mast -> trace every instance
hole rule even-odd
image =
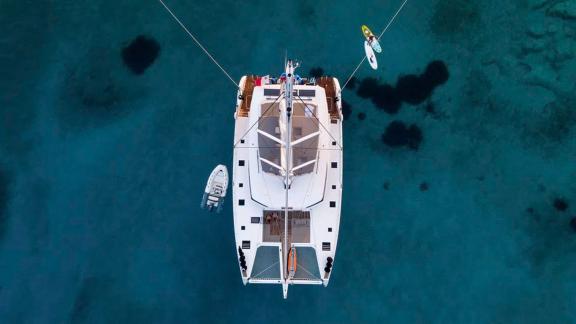
[[[295,63],[291,60],[287,60],[285,71],[284,94],[285,101],[283,106],[281,104],[281,125],[284,129],[284,147],[285,149],[282,155],[282,165],[284,172],[285,201],[284,212],[284,223],[283,252],[282,256],[284,261],[283,272],[283,292],[284,298],[287,298],[288,284],[288,272],[287,268],[288,260],[288,252],[289,248],[288,243],[288,217],[289,213],[288,209],[289,201],[289,190],[293,176],[292,167],[291,137],[292,129],[292,117],[294,74],[294,70],[298,67],[298,63]]]

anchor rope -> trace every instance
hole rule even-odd
[[[188,29],[173,12],[164,2],[163,0],[158,0],[171,16],[200,48],[220,69],[236,87],[236,88],[240,89],[239,85],[230,75],[218,62],[208,51],[192,33]]]

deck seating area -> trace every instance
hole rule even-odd
[[[258,76],[250,75],[246,77],[245,84],[242,93],[242,101],[240,106],[238,110],[238,117],[248,117],[249,112],[252,98],[253,91],[255,86],[255,81]]]
[[[327,104],[330,115],[331,120],[340,120],[340,114],[338,108],[336,104],[336,96],[337,96],[334,85],[334,79],[331,77],[323,76],[316,79],[316,84],[321,87],[325,89]],[[255,86],[256,80],[258,77],[254,75],[248,75],[246,79],[242,93],[242,100],[240,105],[238,108],[238,117],[248,117],[249,114],[253,91]]]
[[[323,76],[316,79],[317,85],[325,89],[327,104],[330,115],[331,120],[340,120],[340,114],[337,107],[336,102],[336,93],[334,83],[334,78],[330,77]]]
[[[306,211],[288,211],[288,238],[291,243],[310,243],[310,212]],[[276,210],[272,211],[263,211],[263,242],[282,242],[284,229],[284,219],[285,213],[281,210]]]

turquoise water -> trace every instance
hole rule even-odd
[[[417,104],[407,103],[412,92],[403,95],[397,114],[373,104],[370,95],[388,102],[377,90],[364,99],[352,88],[343,93],[352,110],[345,124],[344,197],[340,238],[329,288],[291,286],[288,300],[283,301],[280,286],[242,286],[237,265],[230,204],[222,214],[210,214],[197,208],[207,175],[217,163],[231,163],[235,88],[179,28],[156,1],[5,1],[0,2],[0,209],[0,323],[576,323],[576,233],[569,223],[575,214],[575,143],[576,0],[465,1],[461,0],[410,1],[381,41],[378,72],[365,65],[357,73],[356,90],[367,76],[395,88],[401,76],[422,75],[430,62],[442,61],[450,77]],[[172,0],[167,2],[236,80],[244,74],[275,74],[281,71],[285,51],[302,61],[301,75],[318,66],[343,81],[363,55],[360,25],[367,24],[378,33],[402,1],[327,2],[303,0],[284,3],[259,0],[207,2]],[[141,34],[158,43],[160,53],[142,73],[136,74],[122,60],[122,50]],[[419,145],[388,146],[381,136],[393,120],[421,130]]]

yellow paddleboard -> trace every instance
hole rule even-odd
[[[365,35],[366,40],[376,53],[381,53],[382,50],[379,42],[377,38],[372,32],[366,25],[362,25],[362,30],[364,37]]]
[[[366,38],[372,37],[370,36],[374,36],[374,35],[370,29],[365,25],[363,25],[361,26],[363,34]]]

